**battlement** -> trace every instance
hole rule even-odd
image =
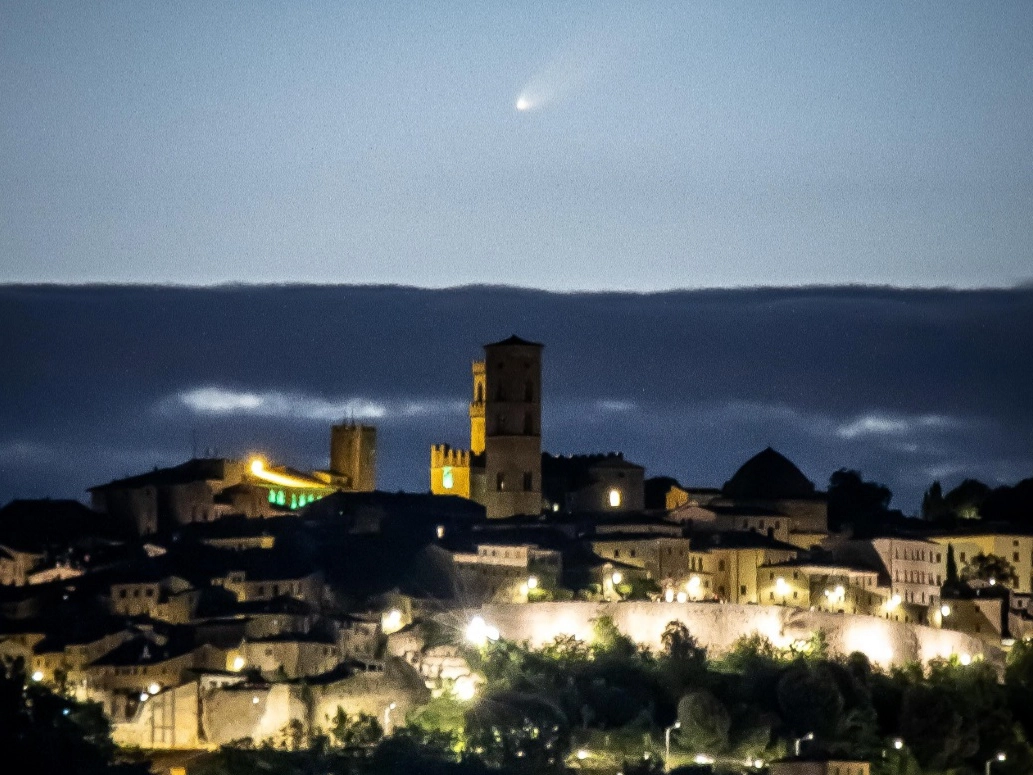
[[[448,444],[440,444],[431,446],[431,468],[451,467],[456,468],[470,468],[470,452],[467,450],[453,449]]]
[[[485,361],[482,360],[478,361],[472,361],[472,373],[475,377],[485,375],[486,371]]]

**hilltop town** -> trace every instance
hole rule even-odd
[[[498,641],[541,647],[565,639],[587,643],[603,619],[641,647],[661,648],[671,622],[681,622],[711,655],[731,652],[744,638],[763,637],[777,650],[807,650],[818,638],[835,653],[862,653],[877,670],[939,659],[1002,669],[1008,648],[1033,634],[1033,533],[1015,525],[976,518],[922,521],[883,510],[880,521],[830,519],[830,501],[866,497],[879,489],[853,472],[838,472],[826,491],[774,448],[756,451],[716,489],[645,470],[619,452],[587,449],[579,455],[556,455],[542,449],[543,345],[514,337],[489,345],[472,367],[469,449],[431,445],[426,493],[390,493],[377,490],[377,432],[372,426],[347,422],[330,427],[328,466],[311,472],[268,459],[200,458],[90,487],[88,504],[55,500],[13,501],[0,509],[0,655],[23,661],[31,681],[101,705],[118,744],[152,750],[212,749],[243,740],[274,740],[293,727],[305,734],[337,714],[374,718],[387,734],[436,697],[473,700],[486,678],[466,649]]]

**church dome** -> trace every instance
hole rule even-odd
[[[807,479],[797,466],[772,448],[768,447],[744,463],[722,489],[723,497],[742,500],[776,500],[814,497],[815,493],[815,485]]]

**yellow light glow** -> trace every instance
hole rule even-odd
[[[577,750],[577,758],[582,761],[588,758],[589,754],[588,750],[582,749]]]
[[[402,626],[402,612],[398,609],[392,609],[382,615],[382,629],[385,634],[391,634],[398,631]]]
[[[894,610],[899,607],[902,601],[900,594],[895,594],[885,603],[885,607],[890,611]]]
[[[972,656],[967,653],[962,653],[959,657],[959,661],[961,665],[966,666],[971,665],[972,661]]]
[[[941,616],[946,617],[950,616],[951,612],[951,608],[948,604],[943,604],[940,609]]]
[[[700,587],[701,581],[698,576],[692,576],[687,583],[687,587],[690,592],[695,592]]]
[[[610,507],[615,508],[619,507],[622,501],[621,492],[617,489],[610,489],[608,497]]]
[[[454,685],[453,693],[456,698],[462,701],[468,701],[473,699],[476,694],[477,685],[474,676],[470,675],[464,675],[457,678]]]
[[[42,681],[44,677],[44,673],[39,670],[33,672],[31,677],[33,681],[38,682]]]
[[[676,598],[678,603],[684,603],[688,601],[688,596],[686,592],[679,591]]]
[[[618,585],[622,583],[623,579],[623,575],[619,572],[614,572],[611,577],[612,582],[614,585]]]
[[[161,691],[161,685],[155,682],[154,682],[149,685],[147,690],[150,695],[155,695]]]
[[[287,487],[307,489],[326,489],[325,485],[296,477],[277,473],[267,470],[263,461],[259,457],[252,460],[250,468],[252,475],[265,481]]]
[[[242,656],[238,656],[233,659],[232,666],[233,671],[239,672],[245,667],[246,661]]]
[[[499,632],[497,628],[488,625],[483,618],[479,616],[475,616],[471,620],[466,628],[465,635],[466,640],[473,645],[478,646],[484,646],[489,641],[494,641],[499,639]]]
[[[673,602],[675,598],[674,590],[668,588],[665,592],[665,599],[667,603]]]
[[[788,591],[789,588],[787,583],[783,577],[778,577],[775,584],[776,592],[780,595],[785,595]]]
[[[527,587],[532,590],[538,588],[539,584],[538,578],[534,576],[530,576],[527,581]]]

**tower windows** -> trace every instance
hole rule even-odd
[[[533,490],[533,476],[532,472],[524,472],[523,477],[523,488],[525,492],[529,492]]]
[[[505,490],[505,476],[504,472],[498,472],[496,478],[496,489],[500,492]]]

